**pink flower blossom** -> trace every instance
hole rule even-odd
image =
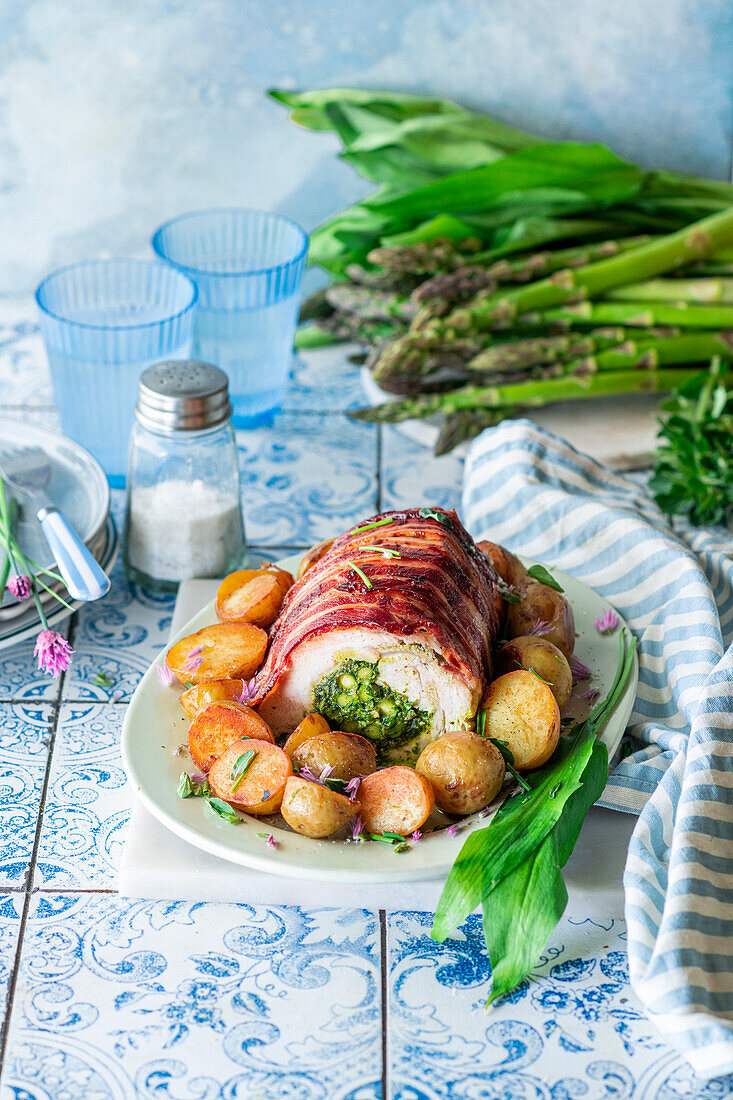
[[[267,838],[266,842],[267,846],[271,847],[276,849],[278,847],[278,843],[275,839],[273,834],[271,832]]]
[[[349,799],[353,800],[356,798],[361,782],[361,777],[354,777],[346,784],[345,792]]]
[[[355,840],[360,839],[364,831],[364,825],[361,816],[357,815],[350,823],[351,835],[350,839]]]
[[[161,683],[165,686],[171,686],[175,680],[175,676],[164,658],[161,663],[156,664],[156,671]]]
[[[569,657],[569,663],[574,683],[582,680],[589,679],[592,675],[591,669],[583,662],[574,656]]]
[[[619,622],[619,618],[613,610],[607,609],[604,614],[595,620],[595,627],[598,632],[603,635],[611,634],[616,628]]]
[[[448,836],[452,838],[456,837],[459,831],[458,825],[454,824],[448,826],[445,831]]]
[[[111,698],[111,703],[115,703],[119,702],[123,695],[122,691],[118,689],[113,694]]]
[[[28,598],[32,592],[32,582],[29,576],[21,574],[12,574],[7,581],[7,588],[18,601],[22,601]]]
[[[333,771],[333,765],[326,765],[321,772],[319,778],[320,783],[325,784],[325,782],[331,775]]]
[[[204,783],[207,777],[204,773],[199,772],[195,772],[190,775],[190,779],[195,783],[200,785]]]
[[[544,636],[549,633],[552,628],[552,623],[538,619],[533,626],[528,632],[528,634],[540,636]]]
[[[34,654],[38,659],[38,668],[44,672],[56,677],[70,666],[73,649],[63,636],[53,631],[47,629],[40,632],[37,638]]]
[[[183,666],[184,671],[192,673],[197,671],[202,662],[201,654],[205,651],[203,646],[199,646],[191,651],[187,656]]]
[[[245,705],[255,696],[255,678],[253,678],[248,681],[243,681],[243,686],[240,694],[236,696],[237,701],[244,705]]]
[[[422,834],[419,830],[415,830],[411,835],[411,839],[414,843],[418,843],[422,838]]]
[[[594,688],[591,688],[586,691],[580,695],[580,697],[589,701],[593,702],[599,697],[600,693],[598,689]]]

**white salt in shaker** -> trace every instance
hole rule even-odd
[[[128,458],[127,501],[123,556],[128,577],[155,591],[172,591],[184,578],[222,577],[242,565],[246,547],[240,500],[239,472],[226,373],[204,362],[180,360],[160,363],[147,369],[141,376],[135,422],[130,439]]]

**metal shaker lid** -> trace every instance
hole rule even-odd
[[[232,411],[228,393],[228,377],[222,370],[211,364],[193,360],[171,360],[156,364],[146,369],[140,377],[136,416],[142,426],[157,432],[183,432],[206,430],[229,420]]]

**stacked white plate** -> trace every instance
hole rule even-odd
[[[46,454],[51,469],[46,494],[63,512],[105,570],[113,565],[118,549],[118,535],[110,510],[110,492],[107,479],[97,461],[83,448],[59,432],[23,421],[0,417],[0,452],[24,446],[38,445]],[[39,628],[39,617],[32,599],[20,603],[6,590],[0,603],[0,650],[35,636]],[[21,510],[16,536],[23,552],[44,568],[55,569],[55,564],[38,522],[27,504],[27,498],[19,494]],[[55,626],[69,616],[81,603],[70,599],[63,588],[56,585],[70,607],[65,607],[47,593],[43,593],[43,605],[50,626]]]

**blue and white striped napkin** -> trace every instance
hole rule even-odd
[[[639,642],[640,672],[638,695],[627,732],[633,751],[614,766],[601,805],[640,814],[629,848],[624,881],[631,983],[663,1036],[684,1054],[700,1078],[733,1074],[733,647],[733,534],[723,528],[700,530],[676,521],[671,527],[639,480],[614,473],[528,421],[519,419],[483,433],[472,445],[466,467],[463,503],[464,521],[475,538],[487,538],[571,573],[607,598],[626,618]]]

